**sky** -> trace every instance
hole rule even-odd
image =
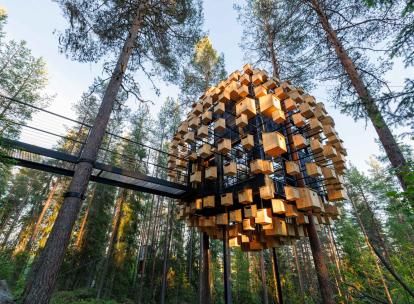
[[[47,64],[49,83],[46,90],[48,94],[55,96],[48,109],[54,112],[75,118],[75,114],[72,109],[72,105],[90,85],[95,77],[101,75],[101,67],[97,64],[80,63],[70,60],[58,51],[58,37],[56,32],[64,30],[66,26],[66,22],[57,4],[49,0],[3,0],[0,5],[6,8],[8,15],[8,23],[5,28],[8,39],[25,40],[35,56],[44,58]],[[243,67],[244,63],[243,49],[238,46],[242,40],[242,27],[237,21],[237,15],[233,8],[234,3],[242,3],[242,1],[205,0],[204,5],[204,28],[208,33],[214,47],[225,56],[226,69],[229,73]],[[343,140],[348,152],[348,160],[355,165],[363,170],[367,169],[367,161],[371,155],[380,153],[376,141],[376,134],[371,124],[361,120],[356,122],[351,118],[342,114],[326,101],[328,85],[322,84],[309,93],[316,97],[318,101],[325,102],[328,111],[335,121],[338,134]],[[153,90],[151,85],[139,71],[135,77],[140,82],[143,98],[154,102],[152,113],[156,113],[167,96],[176,97],[180,91],[176,86],[165,83],[160,80],[156,83],[162,93],[158,97]],[[397,61],[392,71],[386,76],[392,86],[402,86],[404,78],[408,72],[404,70],[401,62]],[[129,105],[132,109],[138,106],[134,103]],[[403,131],[397,129],[397,133]]]

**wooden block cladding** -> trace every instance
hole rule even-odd
[[[246,218],[248,219],[243,219],[243,230],[248,231],[254,231],[255,229],[255,219],[253,218]]]
[[[268,90],[274,89],[278,84],[274,79],[270,79],[261,85],[263,85],[263,87],[264,87]]]
[[[314,138],[311,138],[310,141],[310,145],[312,152],[316,154],[317,153],[319,153],[323,151],[323,148],[321,143],[318,139]]]
[[[223,102],[218,102],[214,107],[214,114],[219,115],[223,114],[225,111],[225,103]]]
[[[296,223],[301,225],[308,224],[309,224],[309,219],[307,215],[302,212],[298,212],[298,214],[296,218]]]
[[[230,193],[221,194],[221,205],[224,206],[232,206],[233,204],[233,193],[230,192]]]
[[[286,142],[284,137],[281,133],[277,132],[263,132],[262,134],[262,138],[263,148],[265,153],[270,156],[276,157],[283,154],[287,152],[286,146]]]
[[[277,110],[281,110],[281,107],[280,100],[275,97],[275,96],[271,94],[267,94],[259,98],[259,105],[261,113],[266,116],[271,117],[272,117],[272,113],[276,111]]]
[[[324,179],[329,180],[336,179],[336,177],[337,177],[334,169],[327,167],[322,167],[322,173],[324,177]]]
[[[194,128],[195,129],[199,127],[200,123],[199,117],[193,117],[189,122],[189,126],[190,128]]]
[[[218,118],[214,123],[214,131],[217,132],[222,132],[226,131],[226,123],[224,118]]]
[[[256,224],[262,224],[260,225],[267,224],[272,224],[272,222],[271,209],[267,208],[262,208],[264,209],[258,209],[257,212],[257,216],[255,220]]]
[[[294,187],[290,186],[285,186],[284,189],[285,195],[287,200],[293,201],[299,199],[300,197],[300,195],[298,189]]]
[[[286,217],[297,217],[298,215],[298,213],[296,205],[292,204],[286,204],[286,214],[285,212]]]
[[[310,133],[315,134],[315,133],[319,133],[322,129],[322,125],[320,121],[315,117],[309,119],[309,123]]]
[[[298,188],[299,194],[300,194],[300,198],[296,200],[296,205],[299,210],[309,210],[313,208],[320,208],[320,203],[318,195],[316,192],[308,188]]]
[[[212,113],[211,111],[207,111],[203,113],[201,119],[204,124],[207,124],[212,121]]]
[[[249,243],[250,241],[249,237],[248,236],[243,234],[242,236],[241,234],[241,242],[244,243]],[[245,230],[244,228],[243,230]]]
[[[190,174],[190,182],[193,183],[201,183],[201,171],[195,171]]]
[[[207,109],[211,107],[213,102],[212,97],[210,96],[208,96],[204,98],[202,103],[203,105],[203,109]]]
[[[305,119],[304,118],[301,113],[296,113],[292,115],[292,119],[295,126],[298,127],[303,127],[306,123]]]
[[[207,179],[214,180],[212,179],[217,179],[217,168],[216,166],[213,166],[206,168],[205,173],[205,178]]]
[[[305,138],[300,134],[297,134],[293,135],[293,144],[296,149],[301,149],[306,147],[307,145],[305,141]]]
[[[196,116],[200,115],[203,111],[203,107],[202,103],[198,102],[199,103],[194,104],[192,113]]]
[[[196,151],[189,151],[188,158],[190,161],[196,161],[197,159],[197,155]]]
[[[305,164],[307,175],[313,177],[318,177],[322,175],[322,171],[320,167],[315,163],[307,163]]]
[[[238,210],[234,210],[230,211],[229,216],[230,214],[230,222],[232,222],[241,223],[242,221],[242,216],[241,209],[236,209]]]
[[[199,226],[202,227],[214,227],[215,225],[215,217],[213,216],[206,217],[200,216],[198,222],[199,220]]]
[[[222,154],[226,154],[231,151],[231,140],[226,138],[222,138],[218,140],[218,145],[217,152]]]
[[[190,144],[195,142],[195,136],[194,132],[190,131],[188,133],[184,135],[184,140],[186,143],[190,143]]]
[[[310,118],[314,116],[314,113],[312,107],[307,103],[301,103],[299,107],[300,113],[306,118]]]
[[[255,86],[259,85],[265,81],[264,79],[264,75],[260,72],[253,74],[252,77],[252,82]]]
[[[244,148],[248,150],[252,149],[254,146],[254,140],[253,135],[247,134],[241,138],[241,143],[243,147]]]
[[[248,118],[249,119],[255,116],[256,114],[256,109],[255,100],[251,98],[247,97],[243,99],[243,100],[236,104],[236,116],[238,116],[241,114],[246,114]]]
[[[241,85],[243,85],[248,86],[250,83],[250,76],[247,74],[243,74],[240,78],[239,80]]]
[[[259,187],[260,198],[263,199],[267,200],[268,199],[272,199],[274,198],[274,194],[275,190],[273,185],[267,185]]]
[[[205,158],[209,157],[212,154],[211,147],[209,144],[203,144],[199,150],[199,154],[201,158]]]
[[[341,201],[347,199],[348,199],[348,197],[345,191],[346,190],[329,190],[329,188],[327,192],[328,196],[328,200],[331,201]]]
[[[297,162],[295,161],[285,161],[285,165],[286,171],[287,174],[293,176],[300,174],[300,168]]]
[[[195,205],[195,209],[197,210],[201,210],[203,206],[202,202],[202,198],[199,198],[194,201]]]
[[[258,98],[259,98],[266,95],[267,93],[267,92],[266,88],[260,85],[260,86],[255,87],[254,89],[255,97]]]
[[[330,125],[324,125],[323,127],[323,131],[324,133],[327,137],[330,136],[334,135],[336,133],[334,128]]]
[[[256,217],[257,213],[257,206],[255,205],[248,205],[250,206],[246,206],[242,209],[244,210],[244,214],[245,218],[252,218]]]
[[[248,118],[246,114],[242,114],[236,118],[236,123],[235,121],[236,126],[243,128],[244,127],[248,125]]]
[[[238,200],[240,204],[249,204],[253,203],[253,192],[251,188],[247,188],[238,192]]]
[[[237,92],[240,98],[244,98],[248,96],[249,94],[249,87],[246,85],[240,85],[242,86],[238,87]]]
[[[278,124],[281,124],[285,122],[286,118],[284,111],[278,109],[272,113],[272,120]]]
[[[253,69],[251,65],[252,64],[245,64],[243,67],[243,69],[244,73],[249,75],[253,74]]]
[[[268,160],[256,159],[257,160],[252,160],[250,163],[250,169],[252,173],[257,174],[263,173],[264,174],[270,174],[274,172],[272,162]]]
[[[203,125],[199,127],[197,131],[197,137],[201,138],[205,138],[208,137],[209,132],[208,131],[208,127],[207,125]]]
[[[272,199],[272,212],[275,214],[285,214],[286,212],[286,202],[284,200],[280,199]]]
[[[188,129],[188,123],[187,121],[183,121],[180,125],[178,129],[178,132],[183,135],[183,134],[187,133]]]
[[[237,167],[236,162],[231,161],[231,162],[224,164],[223,169],[224,167],[224,175],[231,176],[235,176],[237,173]]]
[[[216,225],[228,225],[229,221],[228,220],[228,214],[226,213],[221,213],[216,215]]]
[[[337,154],[336,149],[331,145],[327,144],[323,146],[323,155],[328,158],[333,158],[338,155]]]
[[[216,196],[213,195],[209,196],[203,197],[203,208],[214,208],[215,206],[215,197]]]
[[[234,238],[230,238],[229,241],[229,247],[239,247],[241,244],[241,238],[239,237],[232,237]]]
[[[286,112],[287,111],[292,111],[296,109],[297,108],[296,101],[292,100],[294,99],[288,98],[284,100],[284,104]]]

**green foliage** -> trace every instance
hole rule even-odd
[[[95,298],[95,292],[91,289],[77,289],[72,291],[61,291],[54,293],[51,300],[50,304],[128,304],[131,302],[120,302],[113,300],[99,300]]]

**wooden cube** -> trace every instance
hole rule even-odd
[[[318,177],[322,175],[322,171],[320,167],[315,163],[307,163],[305,164],[306,168],[306,171],[308,176],[314,177]]]
[[[245,74],[249,75],[253,74],[253,69],[251,65],[252,64],[246,64],[243,66],[243,70]]]
[[[194,201],[196,211],[197,210],[201,210],[203,206],[202,202],[202,198],[199,198]]]
[[[205,158],[209,157],[212,154],[211,147],[209,144],[203,144],[199,150],[199,154],[201,158]]]
[[[306,123],[305,119],[304,118],[301,113],[296,113],[292,115],[292,119],[295,126],[298,127],[303,127]]]
[[[211,122],[212,120],[212,113],[211,111],[207,111],[203,113],[201,119],[204,124],[207,124]]]
[[[273,217],[274,234],[278,236],[287,236],[288,234],[286,222],[282,219],[275,217]]]
[[[250,169],[253,174],[258,174],[263,173],[264,169],[264,160],[260,159],[255,159],[257,160],[252,160],[250,163]]]
[[[223,102],[218,102],[214,107],[214,114],[219,115],[223,114],[225,111],[225,103]]]
[[[323,131],[327,138],[328,137],[334,135],[336,132],[334,128],[330,125],[324,125],[323,127]]]
[[[328,144],[327,144],[323,146],[323,155],[328,158],[335,158],[333,157],[337,156],[337,154],[336,150],[332,145]]]
[[[240,204],[249,204],[253,203],[253,192],[251,188],[247,188],[238,192],[238,200]]]
[[[183,135],[188,132],[188,123],[187,121],[183,121],[180,125],[178,129],[178,133],[182,134]]]
[[[221,194],[221,205],[224,206],[232,206],[233,204],[233,193],[229,192],[231,193],[227,193]]]
[[[347,199],[348,199],[348,197],[345,191],[346,190],[329,190],[329,188],[327,192],[328,196],[328,200],[331,201],[341,201]]]
[[[255,86],[259,85],[264,82],[264,78],[262,73],[258,72],[260,73],[253,74],[252,77],[252,82]]]
[[[214,180],[212,179],[217,179],[217,167],[215,166],[210,166],[212,167],[208,167],[205,171],[205,178],[207,179]]]
[[[241,143],[243,147],[244,148],[248,150],[252,149],[254,146],[254,140],[253,135],[247,134],[241,138]]]
[[[201,183],[201,171],[195,171],[190,174],[190,182],[195,183]]]
[[[287,152],[286,143],[284,136],[281,133],[277,132],[263,132],[262,134],[262,138],[263,148],[265,153],[270,156],[276,157],[281,155]]]
[[[336,175],[335,170],[331,169],[333,168],[326,167],[322,167],[322,173],[324,177],[324,179],[329,180],[327,181],[336,179],[337,176]]]
[[[309,119],[309,125],[310,133],[315,134],[315,133],[319,133],[322,129],[322,125],[320,121],[315,117],[313,117]]]
[[[241,237],[237,236],[237,237],[230,238],[229,241],[229,247],[239,247],[241,244]]]
[[[269,160],[263,160],[263,172],[261,173],[266,174],[270,174],[274,172],[273,163]]]
[[[318,139],[314,138],[311,138],[310,141],[310,145],[312,152],[316,154],[317,153],[319,153],[323,151],[323,148],[321,143]]]
[[[296,218],[296,223],[300,225],[309,224],[309,219],[307,215],[302,212],[299,212],[298,210],[298,214]]]
[[[238,210],[234,210],[230,211],[230,222],[232,222],[241,223],[242,221],[242,216],[241,209],[236,209]]]
[[[184,141],[187,143],[194,143],[195,139],[195,135],[194,132],[190,131],[188,133],[184,135]]]
[[[299,210],[309,210],[315,208],[320,208],[320,202],[318,194],[313,190],[309,188],[298,188],[298,190],[300,194],[300,198],[296,200],[296,205]]]
[[[271,209],[267,208],[262,208],[264,209],[258,209],[257,212],[257,216],[255,219],[255,223],[258,224],[264,225],[265,224],[271,224],[272,222]]]
[[[239,88],[238,86],[238,91],[237,91],[240,98],[244,98],[248,96],[249,94],[249,90],[248,85],[242,84]]]
[[[192,113],[196,116],[200,115],[203,111],[203,106],[201,102],[197,102],[199,103],[194,104]]]
[[[236,126],[243,128],[244,127],[248,125],[248,118],[246,114],[242,114],[236,118],[236,123],[235,121]]]
[[[236,116],[238,116],[241,114],[246,114],[248,118],[249,119],[255,116],[256,114],[256,107],[255,100],[251,98],[247,97],[243,99],[243,100],[236,104]]]
[[[216,215],[216,225],[228,225],[229,221],[228,220],[228,214],[226,213],[221,213]]]
[[[250,83],[250,76],[247,74],[243,74],[240,78],[239,80],[241,85],[243,85],[248,86]]]
[[[280,100],[277,98],[272,94],[266,94],[268,95],[264,95],[259,98],[259,104],[261,113],[266,116],[271,117],[272,117],[272,113],[276,111],[277,110],[281,110],[281,107]]]
[[[269,80],[262,84],[264,88],[265,87],[268,90],[274,89],[278,84],[277,83],[274,79],[269,79]]]
[[[218,101],[221,102],[226,103],[230,101],[231,100],[230,93],[226,90],[224,90],[218,97]]]
[[[208,137],[209,132],[208,131],[208,127],[207,125],[203,125],[199,127],[197,131],[197,137],[201,138],[205,138]]]
[[[305,102],[305,103],[300,104],[299,109],[301,114],[306,118],[310,118],[314,116],[314,113],[312,108],[309,104]]]
[[[260,85],[260,86],[255,87],[254,89],[255,97],[258,98],[259,98],[266,95],[267,93],[267,92],[266,88]]]
[[[285,122],[286,118],[284,111],[282,110],[276,109],[272,114],[272,120],[278,124],[281,124]]]
[[[207,109],[211,107],[213,102],[213,100],[211,96],[206,96],[203,100],[203,109]]]
[[[232,161],[227,163],[223,165],[224,171],[224,175],[231,176],[235,176],[237,173],[237,167],[236,162]]]
[[[196,151],[189,151],[188,158],[190,161],[196,161],[197,159],[197,155]]]
[[[192,118],[189,122],[189,126],[190,128],[194,128],[194,129],[199,127],[200,123],[200,121],[198,117],[196,117]]]
[[[242,236],[241,234],[241,242],[244,243],[249,243],[250,241],[249,237],[248,236],[243,234]],[[245,230],[244,228],[243,230]]]
[[[300,149],[305,148],[307,145],[305,141],[305,138],[300,134],[294,134],[293,137],[293,144],[295,148],[299,150]]]
[[[224,118],[221,118],[217,119],[214,123],[214,131],[217,132],[222,132],[226,131],[226,125],[225,120]]]
[[[286,112],[287,111],[292,111],[296,109],[297,105],[296,106],[296,101],[292,100],[294,99],[288,98],[284,100],[284,104]]]
[[[297,217],[298,215],[298,213],[296,205],[292,204],[286,204],[286,214],[285,212],[286,217]]]
[[[286,202],[284,200],[280,199],[272,199],[272,212],[275,214],[285,214],[286,212]]]
[[[300,174],[300,168],[297,162],[295,161],[285,161],[286,174],[290,175],[294,176]]]
[[[203,208],[214,208],[215,206],[215,196],[213,195],[209,196],[207,196],[203,198]]]
[[[243,226],[243,230],[248,231],[254,231],[255,229],[255,219],[253,218],[246,218],[248,219],[243,219],[243,223],[242,221]]]
[[[274,91],[274,95],[281,100],[283,100],[287,98],[288,96],[286,92],[283,87],[280,86],[280,87],[275,88]]]
[[[267,185],[259,187],[260,197],[262,199],[272,199],[274,196],[274,187],[271,186],[273,185]]]
[[[222,138],[218,140],[218,143],[217,152],[222,154],[226,154],[231,151],[231,140],[226,138]]]
[[[257,206],[255,205],[248,205],[250,206],[246,206],[242,209],[244,209],[244,214],[245,218],[252,218],[256,217],[257,213]]]
[[[287,200],[294,201],[300,198],[300,195],[298,189],[294,187],[290,186],[285,186],[284,189],[285,195]]]

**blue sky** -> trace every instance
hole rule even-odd
[[[73,116],[72,105],[88,87],[92,83],[95,76],[99,76],[101,72],[100,65],[80,63],[67,59],[64,54],[58,53],[57,35],[53,32],[65,29],[66,23],[57,4],[48,0],[4,0],[0,5],[6,8],[9,16],[6,30],[8,39],[26,40],[34,55],[43,57],[47,63],[49,78],[48,93],[56,96],[49,109],[58,113]],[[242,28],[237,22],[237,16],[232,4],[239,1],[206,0],[204,5],[205,27],[215,48],[220,52],[224,53],[227,71],[231,72],[242,67],[244,63],[243,51],[238,45],[242,39]],[[366,162],[371,154],[378,154],[379,150],[375,141],[376,135],[370,123],[362,121],[354,122],[352,118],[346,116],[333,109],[332,105],[327,102],[327,109],[334,118],[339,135],[344,141],[349,154],[348,159],[362,169],[366,168]],[[143,98],[153,100],[155,104],[153,108],[155,113],[167,96],[178,96],[178,88],[159,81],[158,85],[161,90],[161,96],[157,97],[144,77],[138,73],[135,77],[140,81]],[[402,86],[404,77],[408,72],[404,70],[402,64],[398,60],[393,70],[387,76],[392,86]],[[326,102],[326,86],[322,85],[311,92],[319,101]],[[133,109],[137,104],[130,104]]]

